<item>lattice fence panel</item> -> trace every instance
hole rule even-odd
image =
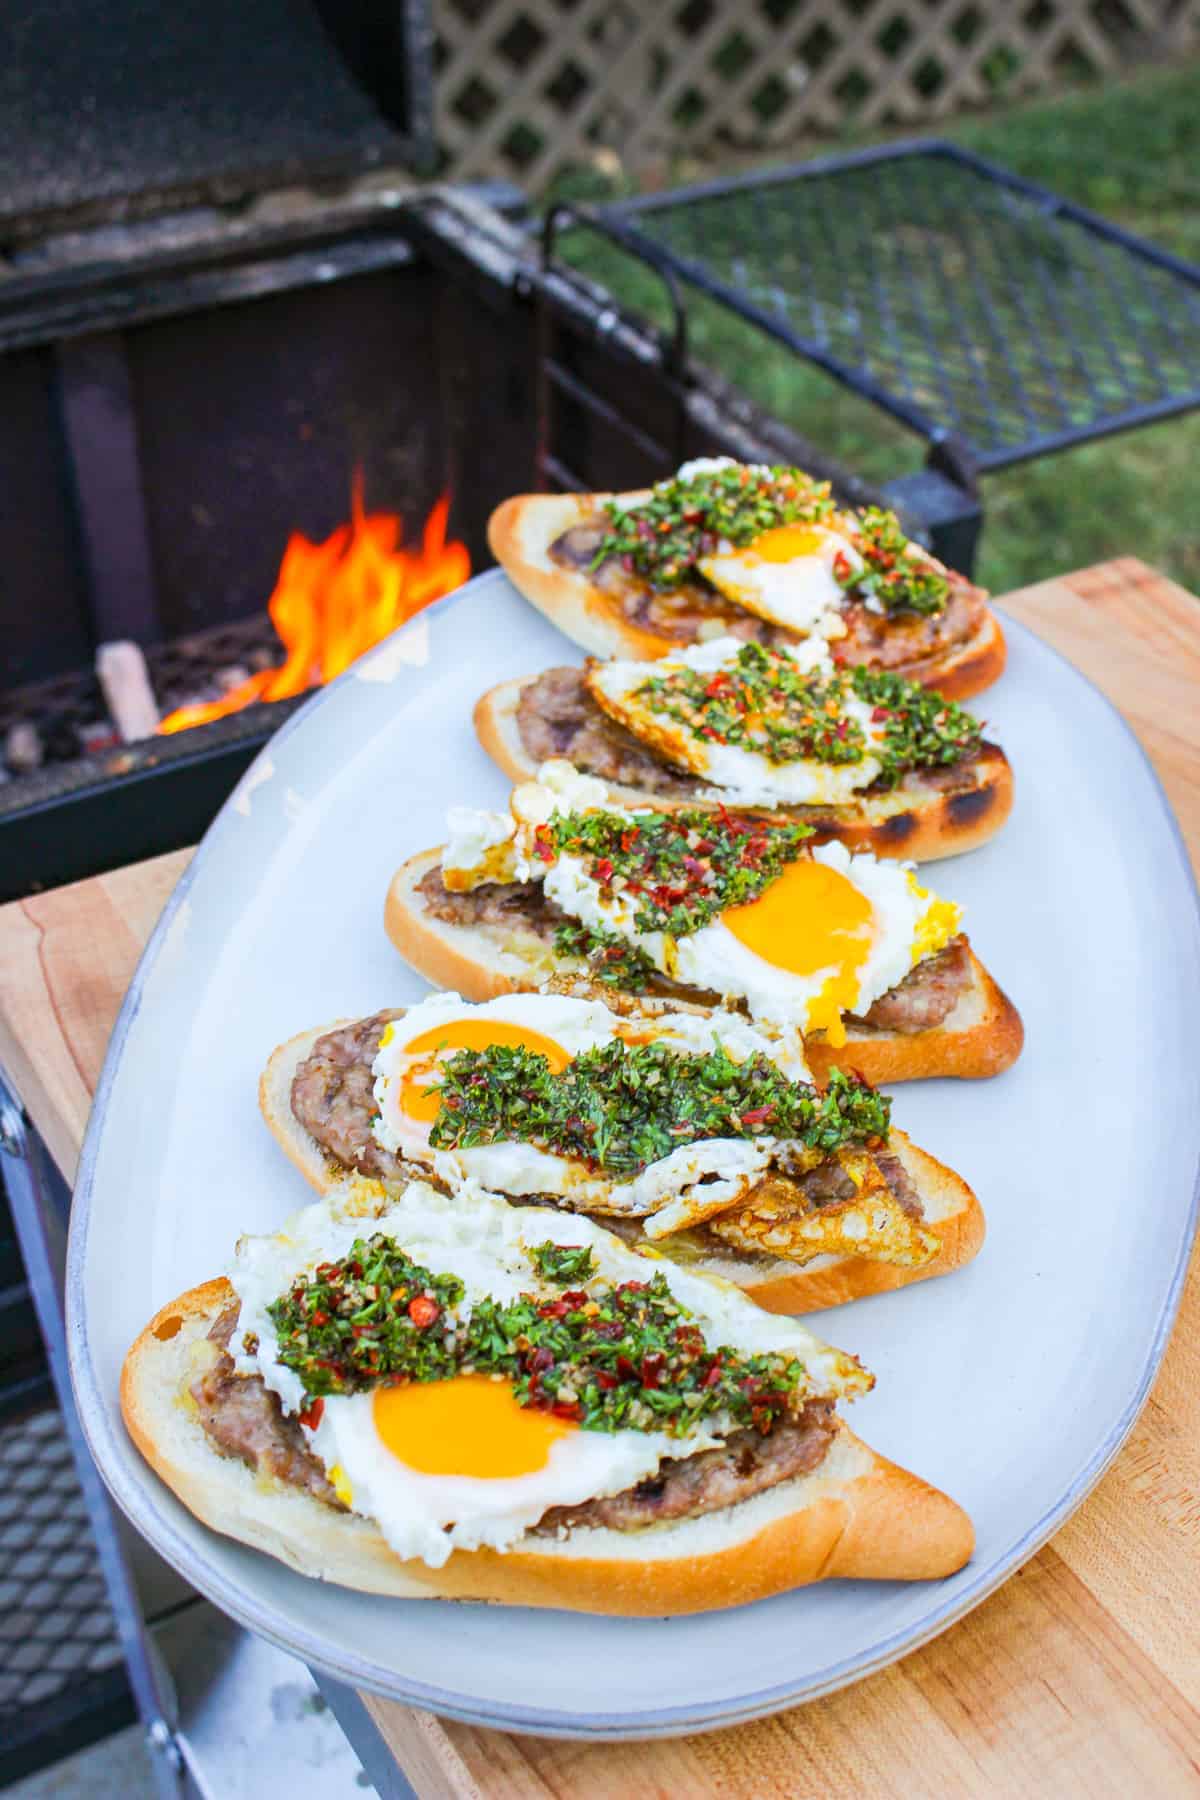
[[[1200,0],[666,0],[433,0],[437,42],[437,126],[448,174],[461,177],[508,176],[536,192],[567,166],[615,157],[634,176],[684,157],[700,160],[784,149],[806,137],[853,127],[924,125],[958,110],[1083,76],[1120,72],[1134,59],[1175,55],[1200,42]]]

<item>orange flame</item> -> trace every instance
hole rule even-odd
[[[163,717],[158,732],[173,733],[226,716],[255,702],[283,699],[333,679],[366,651],[427,604],[461,584],[471,573],[466,546],[446,536],[450,500],[443,494],[425,522],[420,550],[401,548],[401,521],[393,515],[364,513],[361,470],[353,478],[352,521],[339,527],[323,543],[313,543],[298,531],[290,536],[267,610],[287,653],[282,665],[255,674],[212,703],[185,705]]]

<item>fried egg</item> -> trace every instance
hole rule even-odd
[[[706,1053],[719,1041],[738,1062],[762,1052],[796,1080],[809,1078],[795,1035],[770,1038],[736,1015],[671,1013],[619,1017],[599,1002],[546,994],[516,994],[473,1006],[452,992],[432,996],[386,1027],[373,1067],[377,1117],[373,1128],[379,1144],[408,1162],[427,1165],[453,1190],[473,1181],[492,1191],[511,1196],[553,1195],[573,1207],[632,1217],[649,1217],[673,1204],[693,1216],[700,1189],[705,1212],[726,1208],[755,1185],[770,1161],[775,1139],[712,1138],[685,1144],[622,1183],[594,1171],[583,1161],[521,1140],[439,1150],[430,1144],[430,1131],[440,1107],[441,1065],[458,1050],[518,1046],[546,1057],[551,1073],[561,1073],[576,1056],[619,1038],[629,1043],[662,1042],[679,1055]]]
[[[878,777],[882,766],[877,750],[884,742],[885,725],[872,717],[875,709],[844,691],[838,712],[858,724],[865,738],[865,753],[859,762],[836,765],[809,758],[776,764],[752,745],[715,741],[697,734],[685,723],[670,716],[655,692],[641,692],[649,682],[687,671],[710,678],[735,667],[743,645],[732,637],[723,637],[662,657],[648,669],[644,662],[612,661],[590,668],[585,679],[589,690],[604,711],[671,763],[707,779],[722,797],[743,804],[845,804]],[[813,640],[776,654],[788,657],[799,674],[826,677],[834,672],[824,641]]]
[[[602,889],[583,859],[563,853],[545,874],[546,893],[565,911],[590,926],[608,929],[638,944],[662,973],[687,985],[745,1002],[756,1021],[781,1031],[791,1027],[806,1035],[820,1030],[834,1048],[845,1043],[844,1013],[860,1014],[906,977],[918,961],[942,948],[959,931],[960,908],[921,887],[910,867],[862,853],[854,854],[837,842],[816,847],[789,865],[751,903],[730,908],[694,933],[675,938],[637,928],[638,898]]]
[[[862,559],[849,538],[825,523],[796,523],[777,526],[743,547],[728,547],[698,560],[699,571],[722,595],[758,616],[802,635],[831,639],[846,635],[846,626],[842,613],[845,593],[833,570],[839,556],[856,572],[862,569]]]
[[[462,1374],[430,1383],[383,1385],[351,1395],[325,1397],[321,1406],[300,1418],[300,1430],[344,1506],[377,1524],[396,1555],[441,1567],[455,1549],[509,1549],[551,1508],[611,1496],[654,1474],[665,1457],[689,1456],[720,1442],[725,1426],[717,1416],[681,1436],[630,1429],[595,1432],[518,1403],[507,1380]],[[269,1307],[301,1274],[346,1256],[356,1238],[382,1232],[432,1274],[456,1274],[464,1284],[463,1317],[486,1295],[507,1303],[522,1293],[554,1294],[537,1273],[528,1252],[547,1241],[590,1247],[598,1276],[613,1282],[647,1279],[647,1261],[591,1221],[544,1209],[512,1207],[478,1189],[451,1198],[415,1181],[397,1195],[372,1182],[350,1180],[270,1236],[242,1238],[229,1277],[242,1305],[231,1349],[239,1374],[260,1376],[290,1416],[300,1415],[304,1397],[299,1376],[282,1364]],[[732,1285],[658,1261],[676,1297],[692,1309],[708,1341],[750,1354],[773,1351],[796,1356],[806,1365],[806,1394],[834,1397],[864,1391],[872,1380],[855,1360],[823,1344],[798,1323],[761,1312]]]

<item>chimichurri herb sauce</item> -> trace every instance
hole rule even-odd
[[[542,1409],[596,1432],[635,1429],[681,1435],[713,1415],[764,1434],[805,1400],[806,1370],[797,1358],[775,1353],[748,1356],[728,1347],[710,1347],[689,1308],[673,1296],[664,1276],[618,1283],[594,1277],[586,1249],[579,1263],[585,1286],[548,1297],[526,1292],[510,1303],[484,1296],[463,1316],[464,1284],[454,1275],[435,1275],[411,1261],[393,1240],[379,1233],[355,1242],[345,1257],[297,1278],[290,1290],[267,1307],[276,1330],[279,1360],[304,1382],[306,1422],[318,1424],[325,1396],[349,1394],[386,1383],[439,1381],[475,1372],[507,1377],[520,1405]],[[564,1258],[582,1253],[545,1243],[531,1254],[535,1267],[565,1268]]]

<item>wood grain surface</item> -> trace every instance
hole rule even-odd
[[[445,1722],[366,1695],[366,1705],[408,1779],[424,1797],[673,1796],[1176,1795],[1200,1792],[1200,1286],[1195,1258],[1175,1333],[1153,1393],[1124,1449],[1093,1495],[1049,1544],[973,1614],[903,1662],[830,1698],[754,1724],[704,1736],[638,1745],[575,1744],[489,1732]],[[0,1057],[55,1158],[72,1175],[110,1027],[137,956],[187,857],[182,852],[0,909]],[[1196,867],[1200,862],[1200,602],[1135,559],[1124,558],[1009,595],[1003,605],[1083,670],[1121,709],[1154,761],[1176,811]]]

